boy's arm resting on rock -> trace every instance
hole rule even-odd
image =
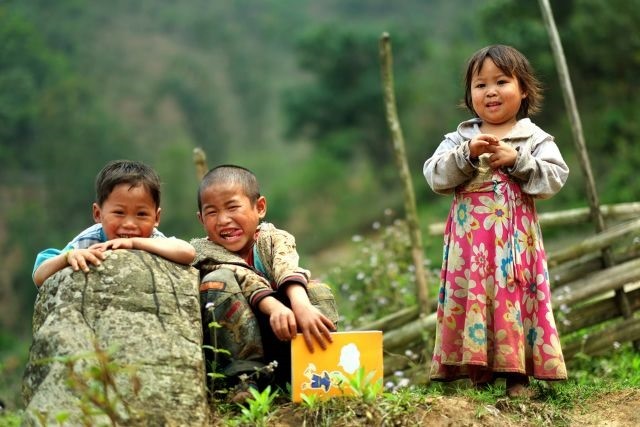
[[[58,271],[59,271],[69,265],[66,258],[66,253],[61,253],[44,261],[34,270],[33,275],[33,280],[36,286],[39,287],[43,284],[45,280]]]
[[[149,245],[149,249],[141,248],[149,252],[155,253],[177,263],[188,265],[195,259],[195,249],[187,242],[178,238],[172,237],[165,239],[151,238],[143,239],[143,245]]]
[[[89,264],[98,265],[104,258],[102,251],[93,249],[69,249],[64,251],[60,251],[53,249],[49,249],[40,253],[36,260],[36,266],[33,273],[33,282],[39,287],[52,275],[70,265],[74,271],[81,270],[85,272],[89,271]]]
[[[123,238],[113,239],[106,242],[96,244],[90,247],[97,250],[117,249],[136,249],[155,254],[174,262],[187,265],[193,261],[196,255],[195,250],[192,245],[185,241],[174,237],[168,238],[156,238],[135,237],[131,238]]]
[[[140,238],[140,242],[136,242],[136,249],[140,249],[157,254],[165,258],[178,263],[188,265],[195,259],[195,249],[187,242],[181,239],[173,237],[164,239],[160,238]]]

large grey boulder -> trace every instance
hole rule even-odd
[[[67,425],[84,425],[82,407],[94,410],[100,406],[87,402],[90,391],[81,391],[83,380],[77,380],[75,390],[68,384],[69,372],[67,360],[78,357],[73,369],[80,376],[90,373],[91,365],[96,365],[96,348],[105,350],[114,364],[108,371],[115,373],[113,383],[121,396],[117,397],[110,393],[113,403],[105,405],[116,410],[111,419],[102,412],[91,416],[90,425],[111,425],[114,417],[118,417],[123,425],[166,426],[205,426],[209,419],[202,342],[202,330],[199,305],[198,275],[195,269],[168,261],[158,256],[135,250],[110,251],[102,264],[87,274],[66,268],[49,278],[40,289],[35,305],[33,320],[33,341],[23,382],[23,397],[26,405],[24,425],[40,425],[43,418],[52,426],[57,415],[68,413]],[[110,382],[107,378],[97,382],[98,385]]]

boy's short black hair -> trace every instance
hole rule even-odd
[[[95,181],[96,197],[96,202],[100,207],[111,193],[116,186],[120,184],[129,184],[130,188],[142,185],[149,192],[157,207],[160,207],[160,189],[161,185],[159,177],[154,169],[138,161],[124,160],[115,160],[106,164],[98,174]]]
[[[257,178],[253,172],[246,168],[241,166],[230,164],[225,164],[214,167],[207,172],[201,181],[198,191],[198,211],[201,212],[202,208],[201,195],[204,190],[211,186],[226,183],[238,184],[242,187],[245,194],[254,205],[260,196],[259,184]]]

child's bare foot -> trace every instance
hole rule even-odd
[[[506,393],[507,397],[512,398],[527,398],[532,397],[532,391],[529,387],[529,380],[528,376],[515,374],[507,376],[506,381]]]
[[[485,367],[479,366],[470,366],[468,371],[469,377],[472,383],[474,388],[478,390],[485,390],[494,384],[495,380],[493,372]]]

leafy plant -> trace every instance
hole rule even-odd
[[[376,380],[374,382],[373,378],[376,373],[374,371],[366,372],[364,368],[360,367],[355,373],[354,375],[349,378],[345,378],[345,382],[351,389],[355,397],[360,398],[367,403],[373,403],[381,393],[382,389],[382,379]]]
[[[238,405],[241,409],[240,421],[248,424],[259,426],[267,426],[267,418],[272,409],[272,403],[279,393],[271,391],[271,386],[268,386],[261,392],[253,388],[249,388],[252,397],[247,400],[246,405]]]
[[[140,380],[132,367],[122,367],[111,360],[111,351],[104,350],[98,343],[94,341],[94,351],[90,353],[57,357],[43,360],[39,363],[59,362],[65,364],[67,377],[66,384],[79,399],[78,406],[80,410],[82,423],[87,426],[94,425],[97,416],[107,416],[113,426],[120,425],[125,425],[140,415],[131,408],[125,396],[118,386],[116,379],[122,374],[128,374],[133,394],[137,396],[141,388]],[[56,421],[61,425],[69,419],[70,414],[65,411],[60,411],[55,417]],[[47,414],[39,414],[42,425],[47,425]]]
[[[305,393],[301,393],[301,398],[304,406],[308,408],[309,410],[314,411],[317,409],[320,404],[321,400],[319,396],[316,394],[306,395]]]
[[[21,425],[22,421],[22,417],[20,413],[16,412],[10,412],[8,413],[0,412],[0,425],[6,427],[17,427]]]
[[[219,347],[217,341],[217,335],[212,331],[210,334],[214,341],[211,345],[203,345],[203,349],[210,350],[213,354],[213,358],[209,371],[207,375],[210,379],[210,389],[212,393],[225,393],[226,391],[218,386],[226,376],[218,371],[218,357],[221,355],[226,356],[230,356],[230,352],[226,349]],[[211,330],[222,328],[222,325],[215,320],[214,308],[214,303],[209,302],[204,308],[210,312],[211,317],[213,320],[208,324],[208,328]]]

